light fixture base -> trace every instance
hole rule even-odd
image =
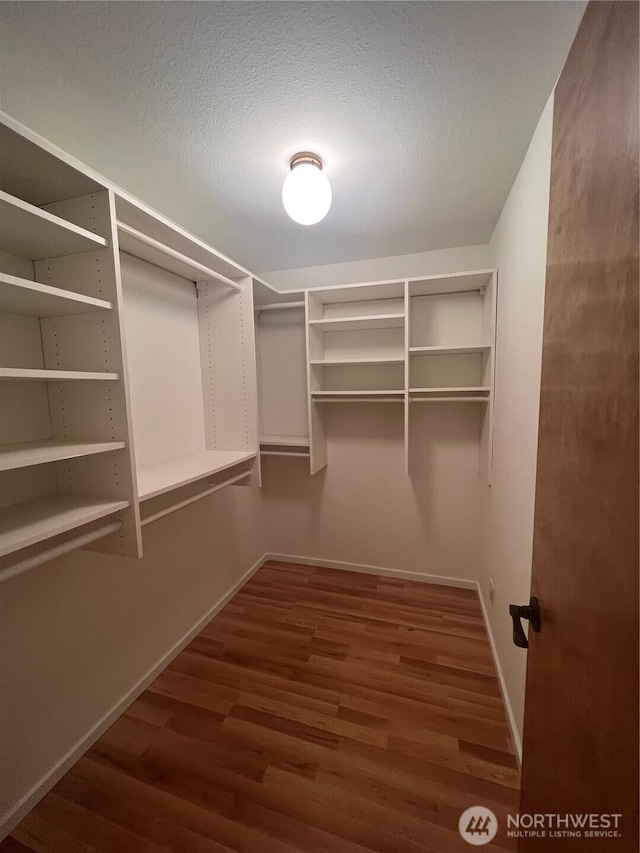
[[[300,152],[293,156],[290,162],[290,167],[292,171],[297,166],[305,163],[313,165],[322,171],[323,165],[322,160],[316,155],[310,152]]]

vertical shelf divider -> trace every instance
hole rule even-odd
[[[310,453],[310,472],[312,476],[327,465],[327,445],[324,424],[316,402],[311,395],[316,388],[316,379],[311,362],[313,358],[320,357],[318,339],[313,337],[318,334],[310,325],[310,321],[320,319],[322,314],[322,307],[315,294],[305,291],[305,325],[307,376]],[[321,353],[324,355],[324,345]]]
[[[404,388],[405,392],[404,403],[404,458],[405,472],[409,477],[410,469],[409,463],[410,455],[410,398],[409,394],[410,382],[410,353],[411,331],[411,301],[409,287],[409,282],[405,280],[404,288],[405,324],[404,329],[405,333],[404,338]]]

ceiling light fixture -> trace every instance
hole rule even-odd
[[[331,205],[332,195],[330,183],[323,169],[322,161],[317,155],[306,152],[295,154],[290,163],[291,170],[285,179],[282,191],[282,201],[287,214],[296,222],[303,225],[312,225],[322,220],[326,215]]]

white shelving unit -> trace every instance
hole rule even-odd
[[[252,280],[247,272],[141,205],[117,197],[116,204],[128,355],[128,367],[132,390],[131,406],[137,459],[138,501],[145,502],[174,491],[176,507],[183,505],[179,490],[203,480],[203,496],[208,490],[208,479],[225,470],[231,479],[240,474],[250,474],[241,485],[260,485]],[[157,514],[151,507],[142,522]],[[171,412],[167,412],[167,399],[171,400]]]
[[[0,577],[18,561],[33,561],[76,530],[88,540],[97,535],[105,517],[119,518],[107,528],[118,531],[86,545],[93,548],[136,558],[142,553],[132,460],[133,450],[127,404],[127,382],[121,335],[121,300],[114,240],[113,192],[80,169],[58,158],[8,121],[0,125],[3,167],[0,203],[0,434]]]
[[[384,403],[404,403],[404,438],[406,471],[410,473],[410,447],[416,436],[411,410],[414,403],[473,403],[480,406],[480,470],[490,483],[494,361],[496,270],[482,270],[455,274],[342,286],[306,292],[307,372],[311,473],[315,473],[327,464],[326,438],[321,411],[323,404]]]
[[[231,485],[260,485],[260,456],[308,459],[312,475],[328,464],[324,419],[327,406],[371,405],[371,417],[382,403],[401,407],[407,472],[411,472],[411,445],[420,447],[422,418],[412,414],[420,403],[460,406],[461,418],[477,412],[481,471],[490,482],[497,273],[493,270],[351,285],[294,293],[278,293],[231,260],[5,116],[0,122],[3,167],[0,207],[0,580],[80,546],[129,557],[142,557],[142,527]]]
[[[147,509],[144,522],[150,522],[228,485],[260,482],[252,281],[249,272],[4,115],[0,122],[3,169],[0,193],[0,579],[8,578],[79,546],[131,557],[142,556],[141,501]],[[164,504],[158,512],[155,497]]]
[[[309,458],[309,432],[308,425],[304,295],[298,292],[279,294],[263,283],[254,279],[256,350],[258,381],[260,447],[261,456]]]
[[[327,464],[327,450],[322,410],[326,404],[363,403],[403,403],[405,399],[405,324],[406,314],[404,281],[394,281],[310,291],[306,292],[308,404],[310,443],[310,471],[314,474]]]
[[[492,428],[497,274],[495,270],[483,270],[467,273],[410,280],[407,284],[407,308],[408,388],[406,412],[407,430],[405,449],[407,470],[410,471],[410,442],[420,440],[413,426],[411,411],[415,403],[448,404],[473,403],[479,407],[479,468],[487,483],[491,483]]]

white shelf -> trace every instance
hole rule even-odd
[[[400,396],[404,395],[404,390],[394,389],[396,390],[364,390],[358,389],[360,390],[317,391],[312,392],[311,396],[315,397],[318,396],[377,396],[381,395],[388,396]]]
[[[463,387],[457,386],[459,387],[439,387],[417,388],[409,388],[410,393],[437,393],[441,394],[445,393],[466,392],[483,392],[489,394],[490,388],[486,386],[471,386]]]
[[[409,279],[409,292],[411,297],[417,296],[446,295],[456,293],[480,291],[490,285],[495,270],[490,269],[443,275],[438,275]]]
[[[329,366],[350,365],[376,365],[402,363],[406,360],[401,356],[399,357],[361,358],[355,358],[351,359],[345,358],[314,360],[309,361],[311,365]]]
[[[352,395],[341,397],[336,397],[332,396],[315,398],[314,402],[318,404],[353,403],[391,403],[393,404],[405,402],[403,397],[374,395]]]
[[[120,441],[86,442],[50,440],[0,445],[0,471],[4,471],[37,465],[84,456],[119,450],[126,447],[126,442]]]
[[[310,448],[298,448],[295,449],[285,450],[276,449],[276,450],[261,449],[260,454],[262,456],[297,458],[309,459],[310,455]]]
[[[486,403],[490,400],[488,396],[432,396],[428,397],[420,397],[410,398],[410,403],[427,403],[450,402],[461,402]]]
[[[138,495],[140,500],[146,500],[191,483],[255,458],[257,453],[245,451],[205,451],[192,455],[183,457],[164,463],[137,470],[138,488]]]
[[[318,403],[359,401],[360,402],[404,402],[405,392],[401,390],[373,390],[369,391],[361,390],[342,391],[320,391],[312,392],[311,396],[312,400]]]
[[[39,369],[11,368],[10,367],[0,368],[0,380],[43,381],[55,382],[60,381],[87,380],[99,380],[114,381],[119,380],[121,374],[115,373],[109,373],[55,370]]]
[[[478,346],[471,345],[467,346],[459,346],[455,347],[439,346],[410,347],[409,351],[411,355],[421,356],[434,355],[480,354],[489,353],[492,347],[480,345]]]
[[[105,239],[74,224],[0,190],[0,249],[10,254],[34,260],[56,257],[88,251],[108,246]]]
[[[48,539],[127,508],[130,504],[126,501],[107,500],[95,497],[61,494],[57,494],[15,505],[0,511],[0,557]]]
[[[260,445],[279,446],[305,447],[309,447],[310,441],[308,436],[289,436],[265,435],[260,438]]]
[[[199,281],[210,280],[219,281],[237,290],[242,290],[242,285],[174,249],[122,222],[117,222],[119,246],[120,250],[128,253],[145,261],[191,281]]]
[[[86,313],[98,310],[113,310],[114,306],[112,302],[83,295],[0,272],[0,310],[7,313],[39,317],[50,317]]]
[[[308,325],[320,331],[328,332],[335,331],[343,331],[370,330],[388,328],[398,328],[404,326],[405,318],[405,314],[380,314],[378,315],[365,315],[330,319],[310,320]]]

